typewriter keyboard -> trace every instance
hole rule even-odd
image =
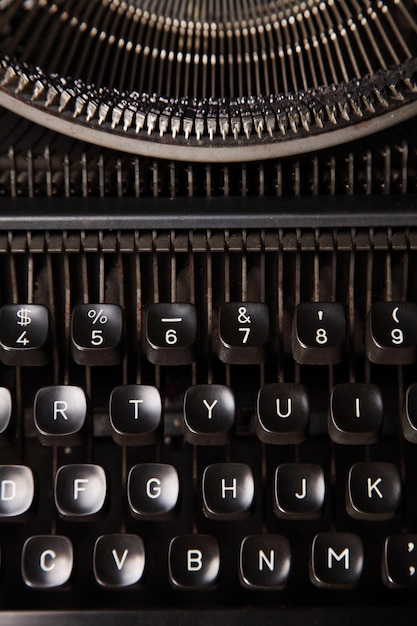
[[[277,231],[161,231],[10,233],[0,241],[0,604],[3,609],[144,609],[205,606],[230,607],[415,604],[417,581],[417,238],[413,230],[287,230]]]

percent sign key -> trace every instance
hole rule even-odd
[[[76,363],[83,365],[114,365],[120,363],[123,358],[125,349],[124,340],[124,334],[123,311],[119,305],[111,304],[85,304],[74,307],[72,317],[71,340],[72,355]]]

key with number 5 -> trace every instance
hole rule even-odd
[[[71,339],[72,354],[76,363],[83,365],[114,365],[120,363],[124,355],[124,331],[123,312],[120,306],[113,304],[83,304],[75,307],[72,316]]]

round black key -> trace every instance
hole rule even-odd
[[[157,441],[161,425],[162,403],[159,391],[156,387],[145,385],[127,385],[118,387],[113,390],[110,398],[109,411],[113,439],[120,445],[141,445],[152,444]]]
[[[295,309],[293,322],[292,349],[294,358],[298,363],[317,365],[334,364],[340,362],[343,358],[346,346],[346,318],[343,306],[337,303],[313,302],[299,304]]]
[[[212,587],[216,583],[219,571],[220,563],[220,558],[219,547],[217,541],[214,537],[207,535],[186,535],[173,538],[169,548],[169,575],[172,586],[182,589],[206,589]]]
[[[192,363],[195,357],[195,353],[197,330],[197,318],[195,306],[188,303],[158,303],[149,306],[146,315],[145,343],[146,355],[151,363],[165,365],[182,365]]]
[[[34,421],[40,441],[45,445],[74,445],[81,444],[85,440],[87,428],[86,429],[87,403],[84,391],[79,387],[67,385],[60,385],[41,388],[36,394],[34,404]]]
[[[417,534],[390,535],[386,540],[382,565],[383,582],[390,588],[417,588]]]
[[[71,542],[67,537],[55,535],[48,536],[35,536],[31,537],[25,542],[22,553],[22,573],[25,583],[30,587],[37,589],[46,589],[60,587],[66,584],[69,580],[72,573],[73,565],[73,550]]]
[[[241,544],[239,573],[241,584],[246,587],[252,589],[280,589],[285,586],[290,570],[290,564],[291,558],[289,542],[287,538],[280,535],[274,535],[264,534],[246,537]]]
[[[76,521],[90,519],[101,513],[105,504],[107,496],[107,482],[106,475],[103,468],[97,465],[83,464],[75,464],[60,467],[57,473],[55,481],[55,501],[58,512],[64,518],[68,518]]]
[[[12,418],[12,413],[13,407],[11,394],[8,388],[0,387],[0,440],[4,440],[7,441],[13,438],[15,431],[15,422]]]
[[[417,443],[417,383],[413,383],[407,390],[404,405],[404,409],[402,413],[402,425],[404,436],[406,439],[412,443]]]
[[[143,541],[139,536],[130,534],[113,534],[99,537],[95,544],[93,557],[94,569],[94,573],[96,580],[101,586],[109,588],[120,588],[134,585],[139,582],[143,575],[145,564],[145,553]]]
[[[226,363],[244,364],[261,363],[265,360],[265,346],[269,333],[269,310],[265,304],[253,302],[230,302],[222,305],[219,314],[219,338],[218,353],[221,360]]]
[[[72,340],[71,345],[73,357],[76,363],[83,365],[107,366],[120,363],[124,355],[124,333],[123,312],[120,306],[113,304],[84,304],[75,306],[72,315],[71,336]]]
[[[51,352],[51,344],[50,340],[51,330],[50,312],[44,305],[26,304],[18,304],[16,305],[5,305],[0,310],[0,360],[7,365],[22,366],[37,366],[46,364],[50,360]]]
[[[34,476],[30,468],[22,465],[0,465],[0,520],[3,521],[7,520],[16,521],[16,518],[24,519],[24,516],[31,510],[35,495],[35,485]]]
[[[312,557],[310,571],[310,577],[313,584],[319,587],[334,588],[352,588],[357,584],[361,576],[362,572],[364,557],[363,545],[361,539],[356,535],[349,533],[328,532],[319,534],[315,537],[312,546]]]
[[[381,392],[378,385],[362,383],[345,383],[334,386],[330,400],[329,425],[329,433],[331,438],[335,443],[357,445],[374,443],[378,439],[383,420],[383,405]]]
[[[323,469],[319,465],[298,463],[281,464],[277,469],[275,474],[274,493],[274,512],[278,517],[290,519],[314,519],[320,515],[324,503],[325,491],[325,485]]]
[[[130,471],[128,478],[127,491],[130,510],[133,516],[139,519],[147,520],[166,519],[172,516],[177,506],[179,498],[179,479],[177,471],[173,466],[165,464],[155,463],[145,463],[134,466]]]
[[[372,304],[368,315],[366,328],[365,341],[367,355],[370,361],[381,364],[410,364],[415,361],[417,348],[417,307],[416,303],[392,302],[378,302]]]
[[[391,463],[375,462],[362,462],[354,465],[349,472],[346,497],[346,509],[353,518],[371,520],[386,520],[394,517],[400,505],[401,497],[401,480],[400,473],[397,467]]]
[[[271,383],[262,387],[258,395],[257,408],[257,419],[256,428],[258,437],[262,442],[272,444],[293,444],[300,443],[306,439],[310,416],[310,408],[308,395],[304,385],[292,383]]]
[[[184,397],[184,433],[186,440],[193,444],[208,445],[222,445],[227,444],[230,438],[230,432],[235,422],[235,402],[232,390],[224,385],[208,384],[194,386],[188,389]]]
[[[211,465],[205,469],[202,482],[203,504],[203,510],[205,515],[210,519],[219,520],[242,519],[249,515],[253,505],[255,492],[254,487],[254,481],[251,468],[247,465],[239,463],[220,463]]]

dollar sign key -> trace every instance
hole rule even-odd
[[[0,359],[5,365],[20,366],[44,365],[49,361],[51,348],[50,341],[51,328],[49,311],[45,306],[36,304],[3,305],[0,310]]]

